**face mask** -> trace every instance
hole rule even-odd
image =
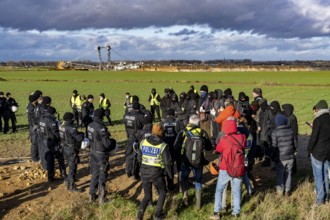
[[[126,99],[130,98],[128,97],[130,96],[126,95]]]
[[[201,91],[201,93],[200,91],[201,97],[205,97],[207,93],[205,91]]]

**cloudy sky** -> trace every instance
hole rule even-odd
[[[127,0],[123,1],[107,0],[0,0],[0,61],[39,60],[45,61],[68,60],[90,60],[97,61],[97,55],[96,46],[112,45],[112,60],[127,59],[131,60],[194,59],[204,60],[215,59],[251,59],[256,61],[273,60],[330,60],[330,0],[278,0],[274,1],[260,0]],[[106,51],[102,50],[103,61],[106,59]]]

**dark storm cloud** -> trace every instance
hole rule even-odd
[[[162,1],[148,0],[134,0],[120,1],[96,0],[92,1],[88,0],[31,0],[27,1],[17,0],[2,0],[0,3],[0,26],[22,30],[27,30],[36,29],[41,31],[53,29],[60,30],[77,30],[89,28],[116,28],[129,29],[149,27],[166,27],[174,25],[207,25],[216,30],[235,30],[240,32],[251,31],[254,33],[267,35],[267,36],[288,38],[293,37],[305,38],[313,36],[324,36],[330,34],[316,25],[319,21],[311,17],[303,16],[296,5],[291,2],[294,0],[279,0],[275,1],[255,0],[236,0],[228,1],[210,0],[206,1],[194,0],[166,0]],[[318,4],[326,4],[324,0],[320,0]]]
[[[175,33],[169,33],[170,36],[174,36],[189,35],[194,35],[200,32],[192,30],[190,30],[186,28],[183,29]]]

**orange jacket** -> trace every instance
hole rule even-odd
[[[234,106],[230,105],[231,106],[228,106],[221,112],[220,113],[215,120],[217,123],[221,125],[228,117],[233,116],[238,119],[240,118],[240,114],[239,112],[235,110]]]

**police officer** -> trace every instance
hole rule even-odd
[[[144,139],[150,136],[151,135],[153,118],[151,114],[151,112],[148,112],[150,113],[144,115],[142,122],[143,124],[143,128],[138,130],[134,135],[133,133],[134,138],[136,143],[139,143]]]
[[[174,143],[176,139],[177,135],[180,131],[179,128],[179,124],[178,124],[176,119],[174,116],[174,110],[170,108],[167,112],[167,114],[166,118],[162,121],[161,125],[164,131],[163,139],[167,146],[171,155],[172,161],[173,162],[171,165],[172,172],[174,172],[174,168],[173,164],[175,160],[176,162],[178,173],[180,170],[180,165],[181,167],[180,158],[180,154],[176,155],[174,149]],[[174,184],[173,179],[169,178],[169,176],[166,176],[167,184],[167,188],[170,192],[174,190]]]
[[[160,106],[161,98],[157,92],[156,94],[156,89],[154,88],[152,88],[151,93],[149,97],[148,101],[150,104],[150,109],[154,122],[155,120],[155,112],[156,112],[158,117],[158,121],[161,121],[160,112]]]
[[[87,128],[88,124],[92,122],[93,120],[94,105],[93,104],[94,99],[93,95],[88,95],[87,97],[87,101],[83,103],[82,108],[82,120],[83,124],[86,129],[86,135],[87,133]]]
[[[76,127],[74,125],[74,114],[70,112],[66,112],[63,117],[64,123],[59,127],[60,137],[61,146],[63,147],[63,152],[65,159],[67,162],[69,168],[68,175],[66,181],[66,183],[67,189],[73,192],[81,192],[81,190],[77,188],[75,184],[77,168],[77,164],[79,163],[79,150],[81,142],[84,138],[84,134],[83,133],[78,131]]]
[[[134,109],[126,114],[125,115],[123,121],[124,122],[127,136],[126,149],[125,153],[126,165],[126,173],[128,177],[134,175],[134,178],[137,178],[137,174],[133,168],[134,168],[134,158],[135,154],[133,149],[134,139],[134,135],[138,130],[143,128],[143,119],[144,115],[140,110],[140,104],[137,102],[133,102],[132,109]]]
[[[47,169],[47,163],[45,157],[45,149],[41,132],[40,131],[40,123],[39,123],[41,119],[46,112],[48,107],[51,106],[51,98],[48,96],[44,96],[44,98],[41,94],[38,99],[38,103],[34,110],[36,123],[35,121],[35,123],[38,127],[37,128],[37,138],[39,155],[43,169]]]
[[[37,162],[40,160],[38,146],[38,136],[37,131],[38,125],[36,125],[36,121],[34,111],[35,107],[36,108],[38,101],[39,96],[40,98],[40,94],[38,93],[34,93],[29,96],[29,103],[26,110],[28,118],[29,134],[30,139],[31,143],[31,159],[33,162]]]
[[[113,125],[111,121],[110,115],[110,111],[111,103],[109,99],[105,98],[105,94],[103,93],[100,94],[99,108],[103,108],[104,109],[105,117],[106,117],[108,121],[111,126]]]
[[[162,212],[166,194],[166,186],[164,178],[164,174],[165,170],[169,177],[173,179],[173,175],[171,167],[171,158],[169,150],[166,144],[162,140],[163,133],[163,129],[160,124],[155,124],[152,128],[152,135],[141,141],[139,150],[138,155],[138,159],[141,164],[141,173],[142,185],[144,192],[144,197],[140,205],[138,215],[138,219],[142,220],[145,211],[148,204],[151,200],[152,196],[152,184],[156,187],[159,197],[157,203],[154,219],[160,219],[164,217],[164,215]]]
[[[106,196],[105,184],[108,177],[109,163],[109,152],[114,149],[116,145],[116,141],[114,139],[110,139],[110,134],[105,125],[103,121],[104,113],[104,109],[96,109],[94,112],[94,116],[93,121],[88,126],[88,137],[90,140],[91,145],[90,162],[91,175],[90,190],[90,201],[94,202],[98,195],[100,205],[107,201]]]
[[[4,103],[4,116],[3,114],[4,120],[4,134],[8,134],[7,133],[9,130],[9,120],[11,120],[12,128],[13,133],[16,133],[16,117],[15,113],[12,109],[12,107],[18,107],[18,104],[15,99],[11,97],[11,93],[7,91],[6,95],[6,99]]]
[[[70,100],[70,105],[73,111],[74,117],[77,124],[78,126],[79,124],[79,114],[78,109],[82,107],[81,104],[81,100],[77,90],[73,90],[73,92],[72,96]]]
[[[55,116],[57,110],[49,105],[45,114],[40,118],[39,124],[40,128],[40,132],[44,148],[46,163],[48,174],[48,181],[51,182],[55,180],[54,176],[55,174],[55,157],[58,161],[60,170],[62,178],[66,179],[66,174],[64,162],[63,158],[63,154],[61,154],[59,143],[60,139],[59,132],[59,120],[58,122]]]
[[[5,102],[6,98],[5,99],[4,94],[1,90],[0,95],[0,132],[4,131],[3,130],[2,124],[2,120],[4,113]]]

